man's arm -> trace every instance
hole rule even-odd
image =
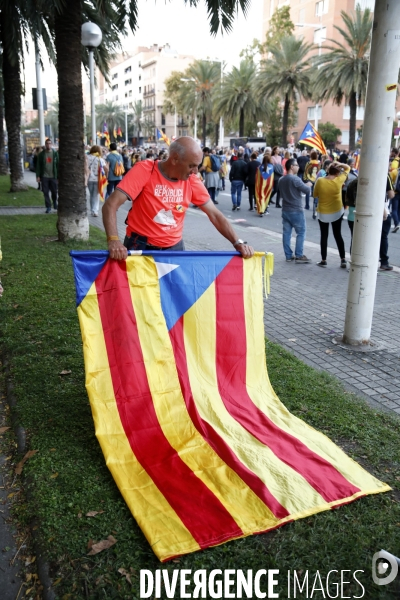
[[[215,206],[212,201],[210,201],[200,207],[202,211],[206,214],[216,229],[229,241],[233,244],[239,237],[229,222],[225,217]],[[241,244],[234,247],[236,251],[239,251],[244,258],[248,258],[254,255],[254,250],[252,247],[245,244]]]
[[[128,255],[126,247],[120,242],[117,229],[117,220],[116,213],[120,206],[127,200],[127,196],[122,192],[116,189],[108,198],[104,204],[102,210],[103,222],[107,236],[108,246],[110,258],[117,260],[125,260]],[[115,239],[109,239],[110,237]]]

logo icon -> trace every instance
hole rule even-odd
[[[398,572],[398,567],[400,563],[400,559],[389,553],[384,550],[381,550],[373,555],[372,562],[372,575],[374,583],[378,585],[387,585],[395,580]]]

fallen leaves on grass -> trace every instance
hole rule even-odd
[[[89,543],[92,542],[91,549],[89,553],[88,551],[88,555],[93,555],[97,554],[102,551],[107,549],[114,545],[117,541],[118,540],[111,535],[110,534],[106,540],[101,540],[100,542],[94,543],[90,539]]]
[[[0,434],[2,434],[6,432],[6,431],[10,429],[10,427],[0,427]]]
[[[132,581],[131,580],[130,575],[124,568],[120,568],[119,570],[118,568],[118,573],[119,573],[125,577],[128,582],[132,585]]]
[[[64,370],[60,372],[59,375],[63,375],[62,376],[71,374],[73,372],[70,370]]]
[[[58,472],[54,473],[49,477],[54,479],[57,477],[58,477]]]
[[[102,510],[100,511],[90,511],[87,513],[86,514],[87,517],[93,517],[99,514],[101,514],[105,512]]]
[[[22,473],[23,467],[26,461],[33,456],[39,451],[37,450],[30,450],[32,451],[28,451],[20,462],[16,465],[15,472],[18,476],[19,475]]]

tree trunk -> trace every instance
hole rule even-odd
[[[349,151],[351,152],[355,150],[356,125],[357,101],[356,93],[354,91],[349,98],[350,117],[349,124]]]
[[[58,176],[59,186],[58,220],[57,225],[59,240],[64,241],[71,239],[87,240],[89,236],[89,224],[87,214],[86,192],[84,182],[84,175],[85,155],[84,150],[83,103],[81,69],[81,0],[69,0],[68,5],[61,14],[56,13],[55,20],[55,44],[57,56],[58,89],[59,99],[59,171]]]
[[[5,156],[5,151],[4,130],[3,126],[4,118],[4,98],[3,83],[0,75],[0,175],[8,175],[8,167]]]
[[[244,113],[244,109],[242,108],[240,108],[239,127],[239,138],[244,137],[244,128],[245,124]]]
[[[290,101],[287,94],[285,96],[284,108],[283,110],[282,131],[282,144],[285,149],[287,145],[288,127],[289,113]]]
[[[219,137],[219,123],[215,124],[215,145],[218,145]]]
[[[6,41],[2,32],[5,31],[6,26],[4,11],[0,11],[0,34],[3,51],[2,56],[3,63],[4,103],[5,116],[8,138],[8,148],[10,168],[10,177],[11,183],[10,192],[27,190],[28,186],[24,182],[24,175],[22,163],[21,132],[21,101],[22,89],[20,77],[20,70],[19,59],[17,58],[15,64],[11,62],[8,54]]]
[[[203,112],[202,119],[202,130],[203,142],[203,146],[206,146],[206,114],[207,113]]]

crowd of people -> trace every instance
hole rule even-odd
[[[231,148],[201,148],[202,158],[194,173],[203,184],[213,204],[217,206],[219,193],[225,189],[226,180],[229,179],[232,204],[232,211],[240,211],[242,207],[242,191],[248,189],[249,210],[261,217],[268,214],[271,205],[282,209],[283,244],[286,260],[301,264],[310,262],[304,254],[304,243],[306,235],[306,223],[304,210],[313,210],[313,218],[319,223],[321,260],[316,264],[321,267],[327,267],[327,252],[330,223],[340,258],[340,267],[347,268],[345,249],[341,229],[344,216],[347,209],[347,220],[352,240],[358,176],[357,154],[335,151],[322,155],[314,149],[297,150],[293,145],[283,149],[277,146],[255,149],[247,145]],[[142,161],[165,162],[170,156],[167,148],[118,146],[112,142],[109,147],[95,145],[86,148],[85,181],[88,191],[92,216],[98,217],[100,200],[110,196],[133,167]],[[386,198],[380,252],[380,270],[392,270],[388,255],[388,235],[391,230],[395,234],[400,228],[400,183],[398,175],[400,167],[399,149],[392,148],[389,159]],[[58,152],[52,148],[52,141],[47,139],[44,148],[35,148],[34,161],[38,183],[43,191],[47,213],[57,208]],[[296,244],[293,252],[290,245],[293,228],[296,234]],[[99,182],[102,176],[104,183],[103,198]],[[192,203],[193,209],[200,206]]]

